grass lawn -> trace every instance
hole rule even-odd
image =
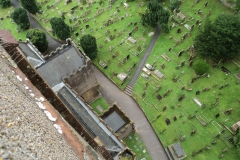
[[[135,133],[132,133],[124,139],[124,141],[129,148],[132,149],[132,150],[136,155],[137,160],[140,160],[144,158],[147,160],[151,160],[151,158],[144,144],[138,134],[134,132]]]
[[[13,36],[14,34],[15,39],[18,40],[20,39],[24,41],[26,40],[26,34],[27,30],[22,31],[18,31],[18,26],[13,22],[12,21],[10,17],[11,12],[15,9],[12,7],[8,7],[10,8],[0,8],[0,17],[4,19],[2,20],[0,20],[0,29],[3,30],[9,30],[12,34]]]
[[[212,10],[210,20],[214,20],[218,15],[223,13],[228,14],[232,14],[232,12],[223,6],[219,1],[215,0],[209,1],[208,6],[204,8],[205,1],[201,1],[192,7],[191,6],[193,2],[188,0],[181,4],[181,12],[187,17],[185,23],[190,26],[195,25],[193,31],[190,31],[182,25],[177,25],[171,30],[169,34],[161,34],[147,62],[152,65],[156,60],[155,68],[164,74],[164,78],[160,80],[151,75],[148,80],[142,77],[139,77],[134,87],[134,97],[144,111],[162,142],[165,148],[175,142],[180,142],[188,157],[186,159],[195,159],[199,160],[206,159],[218,159],[219,156],[224,155],[222,159],[239,159],[235,149],[228,139],[234,136],[223,126],[230,127],[239,120],[240,110],[238,101],[240,96],[239,92],[240,85],[235,83],[239,80],[233,75],[240,72],[239,67],[231,61],[227,61],[222,65],[231,71],[231,75],[226,75],[226,73],[221,71],[219,67],[213,68],[210,61],[210,68],[209,73],[210,77],[204,76],[199,78],[193,83],[189,83],[193,77],[196,77],[193,68],[188,66],[190,57],[193,53],[190,51],[186,52],[185,50],[193,44],[195,36],[199,33],[199,29],[196,24],[196,20],[200,20],[204,26],[207,14],[210,9]],[[181,43],[175,46],[176,41],[180,39],[185,33],[189,33],[189,36]],[[192,99],[197,98],[201,103],[207,105],[203,108],[199,107]],[[162,96],[168,91],[166,90],[171,90],[168,95],[160,100],[156,99],[158,94]],[[164,53],[172,60],[168,62],[160,56]],[[177,101],[183,93],[186,97],[181,101]],[[224,112],[231,108],[233,111],[229,115]],[[199,8],[201,8],[203,15],[196,14]],[[168,118],[172,123],[168,126],[165,121]],[[204,92],[201,90],[210,86],[210,90]],[[182,50],[185,52],[178,58],[178,53]],[[240,62],[240,57],[236,57],[233,61]],[[185,60],[185,64],[182,68],[178,66]],[[217,105],[213,105],[217,97],[219,101]],[[183,29],[181,33],[176,33],[179,28]],[[220,90],[220,86],[230,84]],[[201,58],[198,54],[194,60]],[[174,77],[178,77],[175,83],[173,80]],[[227,148],[226,153],[221,151]],[[156,87],[159,85],[161,86],[160,90]],[[162,64],[166,66],[162,70]],[[217,113],[221,116],[216,118]],[[180,21],[175,15],[174,18]],[[195,152],[200,152],[196,155],[194,155]],[[185,85],[185,89],[180,89]],[[217,141],[215,145],[211,143]],[[200,94],[196,95],[197,90]],[[190,134],[195,130],[193,135]],[[168,38],[172,35],[172,39]],[[145,96],[142,95],[145,91]],[[211,149],[204,149],[208,147]],[[185,140],[180,140],[185,138]]]
[[[101,97],[99,98],[90,104],[90,105],[96,113],[100,115],[110,107],[110,106],[103,97]]]
[[[49,20],[53,17],[61,17],[62,12],[65,12],[65,21],[69,26],[73,27],[72,37],[77,44],[83,34],[90,34],[96,37],[99,51],[97,58],[93,61],[96,66],[100,69],[117,85],[122,89],[124,89],[131,77],[134,72],[135,68],[132,71],[131,69],[134,63],[138,63],[143,55],[146,48],[152,37],[147,36],[148,33],[155,30],[151,28],[144,28],[140,23],[140,17],[138,14],[139,11],[145,9],[146,5],[142,7],[140,4],[143,1],[138,0],[135,2],[129,2],[129,7],[125,9],[123,5],[121,5],[121,1],[116,1],[110,8],[108,2],[105,2],[102,6],[98,3],[94,3],[89,7],[81,3],[78,5],[76,1],[65,5],[65,1],[60,1],[58,4],[53,1],[49,2],[42,5],[43,14],[38,14],[36,17],[39,22],[47,29],[50,34],[52,34],[51,30],[51,26]],[[124,73],[128,74],[128,79],[124,83],[115,76],[113,76],[113,73],[119,74],[120,73]],[[139,28],[131,35],[137,42],[134,44],[127,40],[129,34],[135,27]],[[99,64],[100,60],[109,66],[104,70]],[[105,10],[100,15],[96,16],[94,15],[101,9]],[[103,25],[108,21],[114,21],[114,23],[111,23],[107,26]],[[75,6],[77,6],[73,15],[70,10]],[[55,3],[55,6],[48,9],[47,8]],[[83,13],[87,13],[89,9],[90,11],[87,15],[83,16]],[[111,46],[115,48],[111,52],[110,49]],[[128,60],[124,61],[128,55],[130,56]],[[136,2],[140,3],[137,8],[136,6]],[[43,2],[46,0],[41,0],[38,2]],[[119,13],[117,10],[117,5],[119,8]],[[142,35],[145,30],[146,35]],[[76,37],[75,33],[80,34]],[[82,22],[88,19],[90,19],[86,22]],[[87,25],[91,26],[88,28],[85,26]],[[107,30],[110,32],[107,34]],[[102,47],[99,47],[101,43]],[[116,37],[112,39],[111,37]],[[82,9],[79,7],[82,6]]]
[[[234,14],[217,0],[208,1],[208,6],[204,7],[205,0],[193,5],[193,0],[185,0],[180,7],[181,11],[186,17],[184,24],[195,25],[194,29],[190,31],[182,25],[175,23],[169,34],[161,34],[147,62],[152,65],[155,61],[155,68],[164,74],[164,78],[158,79],[154,74],[147,79],[139,77],[134,87],[133,96],[142,108],[152,125],[156,133],[163,144],[165,148],[175,142],[180,142],[189,159],[199,160],[208,159],[214,160],[219,159],[219,156],[224,155],[221,159],[239,159],[233,146],[228,140],[233,136],[227,129],[231,127],[235,122],[239,121],[240,109],[239,107],[240,87],[234,74],[240,72],[239,67],[231,61],[224,62],[223,66],[230,70],[231,74],[229,75],[221,71],[219,67],[213,68],[210,61],[209,77],[205,76],[199,78],[193,83],[188,83],[196,76],[192,67],[188,67],[190,56],[196,53],[186,49],[193,45],[195,36],[199,33],[199,28],[195,21],[200,20],[203,27],[210,9],[211,11],[210,20],[214,20],[219,14]],[[155,30],[150,28],[144,28],[140,23],[140,17],[138,13],[147,7],[140,5],[143,0],[136,0],[133,2],[129,2],[129,7],[125,9],[119,0],[111,7],[105,2],[102,7],[97,2],[90,6],[79,4],[75,1],[66,5],[64,1],[52,1],[42,4],[42,9],[44,13],[36,15],[37,19],[48,32],[52,34],[49,20],[53,17],[61,17],[62,12],[65,12],[65,22],[73,28],[72,37],[77,44],[83,34],[91,34],[97,38],[98,50],[99,50],[97,58],[92,62],[100,69],[117,85],[122,89],[127,85],[135,69],[130,70],[134,63],[138,64],[146,49],[151,39],[147,34]],[[6,9],[0,9],[0,16],[5,19],[0,21],[0,29],[5,29],[10,30],[17,40],[20,39],[25,40],[26,31],[22,31],[18,33],[16,24],[11,22],[9,17],[13,7]],[[142,158],[151,159],[148,153],[142,153],[146,148],[136,133],[129,136],[124,141],[136,154],[139,160]],[[91,105],[98,114],[103,113],[96,108],[99,104],[104,111],[110,106],[103,98],[99,98],[91,104]],[[128,79],[124,83],[117,78],[113,73],[124,73],[128,74]],[[131,31],[138,26],[138,28],[131,36],[138,41],[134,44],[127,40]],[[192,100],[196,97],[205,107],[201,108]],[[100,59],[109,66],[104,70],[99,64]],[[179,41],[186,32],[189,36],[182,42]],[[167,61],[160,56],[165,53],[171,61]],[[183,93],[186,97],[181,101],[177,101]],[[73,15],[71,12],[71,8],[78,5]],[[101,9],[105,10],[98,16],[94,15]],[[240,64],[240,57],[236,57],[234,61]],[[185,52],[179,57],[176,55],[182,50]],[[226,110],[232,108],[231,114],[226,114]],[[167,119],[171,120],[171,124],[167,125],[165,121]],[[174,14],[174,18],[181,23],[182,21]],[[202,10],[202,16],[197,13],[199,8]],[[108,20],[114,23],[104,26]],[[205,87],[210,87],[209,91],[202,91]],[[162,95],[161,101],[156,98],[158,95]],[[184,60],[186,65],[178,67]],[[89,14],[82,16],[81,15],[89,10]],[[218,105],[213,105],[218,97]],[[162,6],[167,7],[169,0]],[[201,58],[198,54],[194,60]],[[181,27],[181,33],[176,32]],[[110,52],[110,46],[115,48]],[[227,86],[220,89],[220,85]],[[200,95],[196,95],[197,91],[200,91]],[[89,21],[83,22],[87,17]],[[174,83],[173,78],[178,78]],[[40,0],[37,2],[43,2],[46,0]],[[129,54],[129,60],[125,59]],[[119,6],[120,12],[116,11]],[[165,69],[161,68],[164,63]],[[80,36],[75,36],[77,32]],[[180,42],[176,46],[176,41]],[[108,29],[110,33],[106,33]],[[167,93],[166,97],[162,97]]]

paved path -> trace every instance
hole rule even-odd
[[[157,25],[154,35],[149,44],[147,50],[146,50],[144,55],[141,60],[135,72],[130,81],[128,85],[130,85],[132,88],[136,82],[139,75],[142,69],[145,64],[145,63],[149,56],[152,50],[153,46],[154,46],[156,41],[157,41],[158,37],[160,34],[160,27],[161,26]]]
[[[135,123],[135,125],[137,129],[137,133],[139,134],[147,148],[153,160],[168,160],[167,156],[159,140],[147,119],[142,111],[134,100],[123,92],[105,76],[102,72],[97,69],[95,69],[95,73],[99,82],[101,86],[101,92],[103,97],[111,104],[115,101],[122,109]]]
[[[159,140],[147,119],[142,111],[134,100],[122,91],[114,84],[101,72],[97,69],[96,70],[96,75],[99,82],[102,87],[101,86],[103,96],[107,101],[111,103],[116,102],[127,114],[135,123],[135,125],[137,129],[137,133],[139,134],[147,148],[153,160],[168,160],[167,156]],[[139,65],[135,73],[130,82],[130,85],[134,85],[137,79],[139,74],[147,59],[150,54],[153,47],[160,33],[160,29],[159,26],[158,26],[152,39]],[[49,42],[49,50],[54,50],[59,46],[62,44],[58,41],[54,39],[47,33],[47,38]],[[29,14],[30,25],[31,23],[31,28],[38,28],[44,30],[40,24],[30,15]],[[18,0],[11,0],[12,5],[16,8],[20,6]]]
[[[30,28],[38,28],[46,32],[46,34],[48,42],[48,48],[47,53],[49,53],[54,50],[58,47],[62,45],[63,43],[56,40],[51,37],[39,23],[35,19],[31,14],[28,14],[29,19],[30,23]],[[12,5],[16,8],[19,8],[20,6],[20,2],[17,0],[11,0]]]

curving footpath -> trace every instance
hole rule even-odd
[[[132,88],[136,82],[139,75],[148,58],[151,53],[152,49],[154,46],[161,32],[160,25],[157,25],[155,32],[152,39],[151,40],[146,51],[145,51],[144,55],[141,60],[135,72],[130,81],[128,85],[130,85]]]
[[[136,102],[132,98],[127,95],[108,79],[102,72],[95,68],[95,73],[100,84],[101,85],[102,95],[110,104],[116,102],[122,109],[135,123],[136,128],[138,133],[146,146],[149,153],[153,160],[168,160],[168,158],[163,147],[146,117]],[[157,39],[160,34],[160,28],[161,27],[157,26],[155,33],[146,51],[129,84],[130,86],[134,85],[141,71],[141,70],[150,54],[153,47]],[[49,50],[54,50],[61,45],[61,42],[54,39],[46,32],[47,37],[49,44]],[[45,29],[29,14],[30,25],[31,23],[31,28],[36,28]],[[12,5],[16,8],[20,6],[18,0],[11,0]]]
[[[44,31],[45,31],[47,37],[48,43],[48,49],[46,54],[48,54],[48,52],[56,50],[56,48],[61,46],[63,43],[51,37],[39,23],[32,15],[28,13],[28,15],[30,23],[30,27],[33,28],[38,28]],[[11,0],[11,3],[14,8],[19,8],[20,6],[19,2],[20,3],[18,0]]]
[[[142,111],[136,102],[130,97],[121,90],[113,83],[100,71],[96,68],[95,69],[95,73],[99,83],[101,87],[101,92],[103,97],[111,104],[115,102],[116,102],[119,107],[134,121],[136,127],[136,131],[140,136],[146,146],[147,149],[149,153],[153,160],[168,160],[168,158],[162,145],[159,140],[150,124]]]

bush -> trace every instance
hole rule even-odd
[[[48,48],[48,42],[46,37],[46,33],[39,29],[32,29],[28,31],[26,35],[26,38],[29,38],[31,42],[35,45],[40,52],[45,52]]]
[[[170,8],[172,12],[174,9],[178,9],[180,4],[180,1],[178,0],[173,0],[170,4]]]
[[[7,8],[11,6],[10,0],[0,0],[0,6],[3,8]]]
[[[15,23],[19,26],[20,29],[25,30],[23,29],[28,29],[30,27],[30,23],[28,18],[27,11],[25,9],[21,8],[18,8],[14,9],[14,10],[11,15],[11,17]]]
[[[193,68],[196,74],[198,75],[202,75],[208,71],[209,69],[209,65],[203,60],[196,60],[193,65]]]
[[[89,34],[85,35],[80,39],[80,44],[82,47],[87,56],[91,59],[94,59],[97,55],[97,51],[98,53],[97,47],[96,38],[93,36]]]
[[[53,32],[56,34],[59,39],[64,40],[65,40],[71,36],[70,33],[70,28],[63,20],[63,19],[55,17],[53,17],[52,19],[51,17],[50,23],[52,27]]]

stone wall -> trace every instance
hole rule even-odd
[[[67,108],[64,104],[53,91],[42,78],[28,61],[25,57],[20,51],[20,49],[15,48],[15,50],[12,54],[10,53],[11,58],[16,62],[18,66],[26,76],[32,83],[44,96],[54,107],[61,115],[76,131],[79,135],[81,135],[90,146],[99,153],[100,152],[105,159],[113,160],[113,158],[109,153],[105,147],[106,146],[99,146],[85,129],[75,118]]]
[[[76,92],[77,92],[79,96],[81,96],[85,93],[91,89],[96,87],[99,86],[97,79],[94,73],[94,66],[90,60],[88,59],[87,58],[86,64],[87,65],[85,65],[73,73],[71,74],[67,77],[63,78],[63,82],[70,88]],[[93,98],[94,100],[94,97]]]

